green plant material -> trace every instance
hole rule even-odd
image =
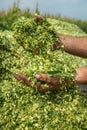
[[[36,18],[29,18],[21,17],[18,21],[13,24],[14,35],[19,44],[21,44],[25,49],[34,54],[36,53],[41,54],[43,53],[46,57],[47,52],[48,54],[50,50],[51,49],[53,44],[55,41],[59,41],[59,39],[55,31],[47,21],[45,18],[42,20],[38,22],[34,19]]]
[[[52,75],[59,75],[64,77],[73,83],[73,77],[76,69],[80,63],[85,64],[85,60],[79,59],[81,58],[76,58],[66,53],[61,50],[51,51],[52,44],[57,40],[60,40],[57,36],[56,32],[46,19],[39,23],[35,22],[34,18],[26,18],[22,17],[15,22],[13,26],[13,31],[8,31],[0,32],[0,69],[1,76],[0,83],[0,129],[3,130],[11,129],[12,130],[23,130],[21,129],[28,130],[58,130],[56,129],[65,130],[73,130],[71,129],[78,130],[87,129],[87,98],[82,95],[78,88],[71,86],[67,86],[66,87],[64,83],[62,88],[57,91],[42,93],[35,89],[31,87],[27,87],[21,83],[16,80],[13,75],[15,73],[19,73],[21,72],[25,74],[33,81],[33,85],[37,82],[34,77],[35,73],[42,72]],[[35,53],[36,46],[39,47],[39,53]]]
[[[3,31],[5,32],[0,32],[0,65],[1,63],[0,68],[0,73],[1,71],[0,76],[2,74],[6,71],[11,67],[12,59],[11,55],[14,54],[14,53],[16,49],[16,41],[13,36],[13,33],[9,31]]]
[[[87,34],[81,30],[78,26],[74,24],[70,24],[70,23],[58,20],[48,18],[48,22],[53,26],[51,27],[54,27],[57,32],[58,33],[67,35],[76,36],[87,36]]]

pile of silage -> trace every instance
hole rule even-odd
[[[52,19],[48,18],[47,20],[52,26],[53,27],[54,27],[57,33],[68,35],[73,36],[87,36],[87,34],[80,29],[77,25],[73,24],[67,22],[54,19]]]
[[[0,78],[1,78],[3,74],[4,76],[7,71],[9,73],[10,68],[13,67],[13,62],[12,64],[13,57],[16,51],[17,47],[16,41],[14,37],[13,36],[13,32],[9,31],[6,31],[2,32],[1,30],[0,35]]]
[[[1,35],[1,45],[0,45],[4,53],[1,54],[2,62],[2,68],[4,68],[0,71],[4,70],[8,71],[12,73],[20,72],[20,71],[28,74],[28,76],[34,77],[35,73],[40,72],[42,72],[50,74],[55,74],[60,75],[66,77],[72,77],[72,72],[74,71],[74,67],[68,62],[67,57],[63,54],[64,52],[60,50],[58,52],[58,47],[56,51],[52,51],[52,47],[53,45],[56,41],[60,42],[58,35],[55,30],[49,23],[44,17],[44,19],[39,21],[38,23],[35,19],[36,18],[27,18],[23,17],[19,19],[17,19],[19,20],[12,25],[13,31],[11,32],[2,32]],[[23,63],[23,64],[20,63],[24,62]],[[13,61],[12,59],[13,57]],[[19,63],[18,61],[19,59]],[[71,68],[73,69],[70,69]]]
[[[15,80],[13,74],[22,72],[32,79],[33,82],[37,82],[34,79],[34,75],[38,72],[42,72],[53,75],[54,74],[63,76],[71,80],[72,83],[73,73],[74,72],[77,65],[78,64],[74,62],[75,60],[76,59],[68,55],[61,50],[51,51],[52,45],[55,41],[59,40],[58,34],[56,34],[56,32],[54,28],[44,19],[44,20],[37,23],[34,18],[25,18],[23,17],[18,19],[18,21],[13,24],[13,30],[12,32],[6,31],[0,33],[0,56],[1,64],[0,69],[1,73],[0,92],[0,128],[3,130],[8,128],[9,129],[14,129],[19,130],[26,129],[32,130],[36,129],[40,130],[43,129],[52,130],[61,129],[59,130],[66,129],[75,129],[86,128],[86,117],[87,113],[86,108],[86,103],[87,101],[83,99],[83,98],[79,93],[77,89],[70,86],[72,88],[68,88],[54,92],[48,92],[44,94],[43,94],[36,90],[29,87],[27,87],[23,84]]]
[[[46,54],[48,54],[52,47],[52,46],[55,41],[59,41],[59,37],[57,35],[55,31],[47,21],[45,18],[40,20],[41,21],[36,21],[35,18],[27,18],[23,17],[21,18],[16,22],[13,24],[13,27],[14,35],[17,41],[21,46],[28,51],[33,54],[37,54],[38,53],[39,55],[43,55],[42,54],[46,56]]]

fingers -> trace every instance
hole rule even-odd
[[[87,84],[87,66],[83,66],[85,67],[81,67],[77,69],[76,74],[75,80],[76,80],[78,84]]]
[[[48,91],[57,90],[61,87],[57,85],[55,86],[51,84],[45,84],[39,83],[37,84],[36,84],[35,88],[36,88],[41,91],[44,92]]]
[[[60,81],[60,77],[50,76],[46,75],[48,74],[41,73],[36,74],[35,77],[39,80],[44,82],[42,83],[37,83],[36,86],[37,89],[43,92],[55,90],[58,90],[61,86]]]
[[[61,84],[59,82],[60,78],[59,77],[49,76],[47,74],[41,73],[39,73],[35,75],[36,79],[40,80],[41,81],[43,82],[39,82],[35,83],[35,85],[33,87],[38,89],[39,90],[43,92],[54,90],[56,90],[60,88]],[[17,80],[22,82],[23,83],[28,86],[31,86],[31,82],[25,74],[20,73],[18,74],[14,74],[14,76]]]
[[[34,76],[39,80],[44,81],[46,83],[50,83],[52,85],[56,85],[54,86],[60,85],[60,77],[56,76],[48,76],[47,74],[41,73],[39,73]]]
[[[36,22],[38,22],[43,21],[43,17],[42,17],[39,15],[34,15],[34,18]]]
[[[41,73],[39,73],[35,75],[35,78],[42,81],[47,82],[49,78],[47,74]]]
[[[60,43],[57,41],[53,43],[51,50],[54,51],[58,48],[60,48]]]
[[[17,80],[22,82],[28,86],[31,86],[31,82],[25,74],[20,73],[18,74],[14,74],[15,79],[17,79]]]

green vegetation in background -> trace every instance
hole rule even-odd
[[[19,9],[17,4],[15,2],[13,6],[13,7],[8,10],[9,11],[3,11],[5,10],[1,11],[0,12],[0,30],[11,30],[11,27],[14,22],[20,17],[22,16],[29,17],[31,16],[30,10],[28,9],[23,10]]]
[[[77,25],[78,27],[86,33],[87,33],[87,20],[76,19],[72,19],[65,17],[60,19],[63,21],[65,21],[69,23]]]
[[[10,30],[11,29],[11,25],[20,17],[22,16],[29,17],[33,14],[35,13],[40,14],[39,8],[37,3],[36,6],[36,7],[34,11],[32,12],[30,12],[30,9],[21,10],[19,7],[19,2],[21,1],[16,2],[18,3],[14,3],[13,7],[8,10],[7,12],[5,11],[0,11],[0,30]],[[74,24],[75,24],[80,28],[86,33],[87,33],[87,21],[82,20],[78,19],[71,19],[67,17],[61,17],[61,15],[59,14],[55,15],[47,13],[48,14],[42,14],[42,15],[47,17],[48,18],[56,19],[59,20]]]
[[[53,26],[51,27],[54,27],[57,33],[68,35],[80,37],[78,36],[87,36],[87,34],[80,29],[77,25],[68,23],[68,22],[63,21],[59,20],[53,19],[48,18],[48,22]]]

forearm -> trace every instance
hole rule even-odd
[[[69,53],[74,55],[82,57],[87,58],[87,37],[74,37],[70,36],[60,35],[60,37],[61,41],[64,46],[64,50]]]

